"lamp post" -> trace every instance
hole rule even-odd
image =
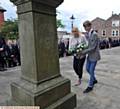
[[[75,19],[74,15],[72,14],[71,18],[70,16],[71,22],[71,31],[73,28],[73,22]]]

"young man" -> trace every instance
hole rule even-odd
[[[81,54],[88,54],[87,59],[86,65],[86,69],[90,76],[88,87],[85,89],[83,93],[87,93],[93,90],[94,84],[98,83],[97,82],[95,75],[95,68],[98,60],[100,60],[99,44],[99,39],[96,32],[93,30],[91,26],[92,26],[90,21],[85,21],[83,24],[83,25],[85,29],[87,34],[86,33],[86,37],[88,40],[88,49],[83,50]]]

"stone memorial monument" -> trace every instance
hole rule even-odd
[[[56,16],[56,7],[57,7],[64,1],[62,0],[9,0],[12,2],[17,6],[18,19],[19,23],[19,35],[20,39],[21,55],[21,59],[22,63],[21,68],[21,78],[17,81],[12,83],[11,86],[11,99],[10,101],[11,105],[28,106],[40,106],[40,109],[74,109],[76,106],[76,95],[72,93],[71,92],[70,80],[67,79],[62,76],[61,76],[60,72],[59,63],[57,39]]]

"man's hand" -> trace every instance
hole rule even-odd
[[[82,55],[82,51],[80,51],[76,53],[76,54],[79,59]]]
[[[3,51],[3,48],[0,48],[0,51]]]

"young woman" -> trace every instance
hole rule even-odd
[[[75,54],[74,52],[73,57],[74,55],[73,62],[73,68],[78,77],[78,83],[75,85],[80,85],[81,83],[82,76],[83,72],[83,68],[86,57],[87,56],[83,55],[79,57],[76,52]],[[69,50],[76,47],[78,44],[83,43],[87,45],[88,44],[87,40],[83,34],[78,31],[80,30],[76,27],[73,27],[72,32],[72,36],[74,36],[70,39],[69,44]]]

